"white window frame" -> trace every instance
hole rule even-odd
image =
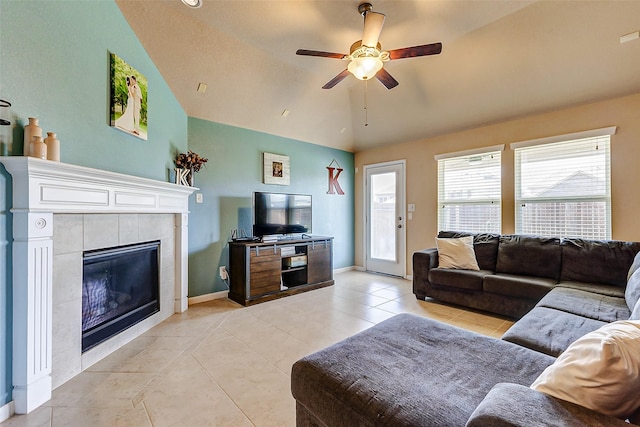
[[[436,155],[433,157],[438,163],[438,209],[437,213],[438,221],[438,230],[443,231],[443,225],[445,213],[444,208],[454,206],[483,206],[488,205],[497,206],[498,214],[497,224],[490,229],[473,229],[473,228],[462,230],[446,230],[450,231],[487,232],[500,233],[502,224],[501,209],[502,196],[501,191],[502,180],[501,171],[501,152],[504,151],[505,144],[475,149]],[[497,197],[493,198],[482,199],[474,198],[473,200],[447,199],[444,190],[446,184],[444,180],[445,176],[444,168],[448,160],[456,160],[467,159],[471,162],[474,157],[485,156],[487,155],[497,155],[500,172],[498,176],[498,186]],[[473,166],[470,162],[469,172],[473,170]]]
[[[610,239],[612,234],[611,217],[611,163],[610,159],[611,151],[611,135],[615,135],[617,127],[609,127],[574,133],[518,142],[510,144],[510,148],[514,151],[514,161],[515,219],[516,233],[522,234],[525,227],[522,206],[528,204],[550,202],[550,203],[591,202],[605,202],[604,223],[605,229],[604,234],[595,238]],[[595,139],[608,136],[608,156],[605,160],[606,165],[605,178],[605,194],[601,195],[566,197],[523,197],[520,173],[521,169],[520,158],[521,153],[528,148],[551,144],[555,147],[564,143],[570,144],[589,139]],[[594,238],[592,235],[565,235],[557,233],[537,233],[543,235],[552,235],[560,237]]]

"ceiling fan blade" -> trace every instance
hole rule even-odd
[[[345,59],[349,56],[348,55],[337,53],[328,52],[311,50],[302,49],[298,49],[296,52],[297,55],[313,56],[340,59]]]
[[[351,73],[346,69],[343,71],[328,82],[321,88],[323,89],[330,89],[332,88],[346,78]]]
[[[388,89],[392,89],[400,84],[383,68],[379,70],[375,77]]]
[[[439,42],[430,44],[410,47],[392,50],[389,51],[389,59],[392,60],[406,58],[416,57],[430,55],[435,55],[441,53],[442,49],[442,43]]]
[[[379,37],[385,20],[385,15],[380,13],[370,11],[365,14],[364,21],[364,28],[362,40],[362,45],[373,47],[377,46]]]

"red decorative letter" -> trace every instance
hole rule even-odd
[[[328,178],[329,182],[329,188],[326,194],[335,194],[344,195],[344,192],[339,184],[338,179],[343,169],[339,168],[327,167],[329,174]],[[337,173],[334,178],[334,171],[337,170]]]

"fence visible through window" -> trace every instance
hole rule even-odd
[[[593,137],[515,148],[515,181],[516,233],[549,236],[574,237],[593,239],[611,239],[610,212],[611,208],[610,169],[610,135],[603,135]]]
[[[438,230],[501,233],[501,149],[494,151],[465,153],[437,156],[438,166]]]

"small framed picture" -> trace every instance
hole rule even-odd
[[[289,157],[287,156],[269,153],[264,152],[263,155],[263,167],[264,183],[267,184],[286,185],[290,185],[290,168]]]

